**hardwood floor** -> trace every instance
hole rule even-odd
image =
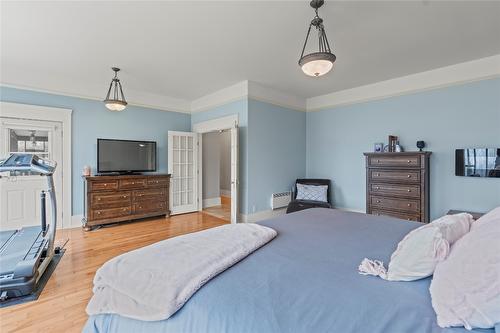
[[[87,318],[85,307],[92,294],[92,281],[96,270],[108,260],[122,253],[157,242],[164,239],[229,223],[226,221],[203,213],[192,213],[169,218],[153,219],[103,228],[89,232],[84,232],[81,228],[71,229],[63,235],[68,235],[70,239],[66,247],[66,251],[56,270],[50,278],[41,295],[37,301],[0,309],[0,332],[43,332],[47,333],[64,332],[80,332]]]

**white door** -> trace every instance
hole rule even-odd
[[[238,163],[238,156],[239,152],[238,145],[238,127],[236,124],[231,130],[231,223],[238,223],[238,211],[239,213],[238,204],[238,190],[239,186]]]
[[[197,133],[186,132],[168,131],[168,171],[171,175],[170,197],[171,215],[198,211],[198,154],[199,142]]]
[[[62,207],[62,129],[61,123],[0,117],[0,158],[6,158],[11,153],[21,152],[26,153],[32,153],[44,158],[55,160],[59,166],[54,174],[56,193],[56,199],[60,207]],[[3,172],[0,179],[0,231],[18,229],[24,226],[40,225],[40,192],[47,189],[47,182],[45,177],[24,172],[16,174]],[[47,220],[50,221],[51,215],[49,196],[47,196]],[[58,209],[58,220],[62,222],[62,209]]]

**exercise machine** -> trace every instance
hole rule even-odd
[[[12,298],[28,295],[35,291],[39,281],[58,249],[54,249],[54,243],[57,225],[57,211],[53,175],[56,168],[56,162],[41,158],[32,154],[11,154],[9,158],[0,162],[0,172],[10,172],[14,175],[18,172],[29,172],[46,177],[48,186],[47,190],[41,192],[40,197],[41,208],[40,217],[40,226],[24,227],[18,230],[0,231],[0,302]],[[48,193],[51,205],[51,223],[47,226],[46,215],[46,197]]]

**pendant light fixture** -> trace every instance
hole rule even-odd
[[[117,74],[120,69],[112,66],[112,69],[115,73],[114,77],[111,82],[105,99],[104,101],[106,108],[112,111],[122,111],[126,108],[127,104],[125,99],[120,81],[117,76]]]
[[[310,24],[306,37],[299,62],[299,65],[304,73],[309,76],[318,77],[326,74],[332,70],[336,57],[331,51],[327,38],[323,24],[323,20],[318,15],[318,9],[324,4],[324,0],[312,0],[309,5],[314,9],[316,14]],[[318,33],[319,51],[304,55],[311,29],[314,26]]]

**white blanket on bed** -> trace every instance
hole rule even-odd
[[[87,306],[87,314],[92,315],[107,313],[114,313],[139,320],[150,321],[167,319],[183,306],[196,291],[212,278],[238,262],[274,238],[278,232],[270,228],[255,224],[230,224],[165,240],[121,255],[110,260],[97,271],[94,280],[93,296]]]

